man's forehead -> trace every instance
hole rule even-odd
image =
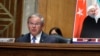
[[[87,9],[87,11],[94,10],[96,9],[96,7],[92,5],[93,6],[89,6]]]

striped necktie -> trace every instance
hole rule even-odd
[[[33,42],[34,43],[35,43],[36,37],[35,36],[32,38]]]

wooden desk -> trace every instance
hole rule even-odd
[[[0,56],[100,56],[100,45],[98,44],[92,45],[94,44],[81,44],[83,45],[79,44],[37,44],[23,43],[0,43]]]

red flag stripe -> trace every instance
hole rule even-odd
[[[75,17],[74,28],[73,37],[80,37],[81,30],[82,28],[82,24],[84,20],[84,19],[86,16],[86,0],[77,0],[76,9]]]

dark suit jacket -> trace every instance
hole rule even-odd
[[[89,17],[91,16],[87,16],[84,21],[83,24],[83,25],[80,37],[87,38],[100,38],[100,20],[99,18],[97,24],[95,20],[96,19]]]
[[[61,38],[57,38],[56,36],[54,37],[55,36],[50,36],[43,32],[41,35],[40,43],[66,43],[66,40]],[[16,39],[16,42],[25,42],[30,43],[30,33],[29,33],[25,35]]]

